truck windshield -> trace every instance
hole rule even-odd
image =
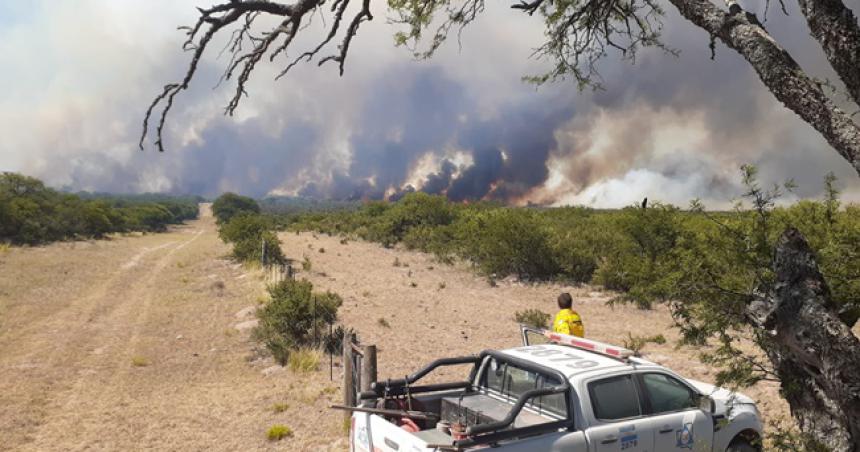
[[[481,387],[489,393],[506,399],[512,402],[516,400],[524,393],[530,390],[560,385],[561,383],[556,377],[525,369],[490,356],[480,380]],[[526,406],[540,413],[547,413],[565,417],[567,408],[565,401],[565,394],[555,394],[547,396],[538,397],[530,400]]]

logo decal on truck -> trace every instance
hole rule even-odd
[[[632,424],[627,426],[622,426],[619,430],[620,437],[621,443],[621,450],[624,450],[637,447],[638,445],[638,435],[635,431],[635,425]]]
[[[676,431],[677,447],[682,448],[692,449],[694,444],[693,423],[689,422],[690,423],[685,423],[681,429]]]
[[[561,363],[566,367],[574,369],[584,369],[598,366],[599,363],[574,353],[568,353],[558,350],[548,349],[540,345],[534,345],[532,346],[521,347],[513,350],[520,352],[526,353],[539,358],[547,358],[548,361]]]

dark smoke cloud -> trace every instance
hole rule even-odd
[[[452,182],[457,166],[446,158],[441,164],[440,170],[437,173],[433,173],[428,176],[422,187],[422,191],[431,194],[445,194]]]
[[[653,51],[641,52],[634,66],[611,58],[600,65],[606,91],[578,93],[572,81],[537,88],[519,83],[521,75],[537,72],[541,63],[527,58],[540,39],[541,29],[502,5],[492,9],[464,35],[462,53],[453,44],[429,62],[417,63],[391,44],[391,29],[372,23],[356,42],[347,76],[340,78],[329,68],[303,67],[278,83],[261,66],[236,119],[219,115],[228,91],[211,91],[225,62],[206,58],[191,90],[181,95],[170,121],[167,154],[135,151],[140,115],[162,83],[183,72],[187,57],[178,51],[182,39],[167,30],[194,18],[194,11],[167,2],[117,7],[122,16],[117,26],[154,39],[140,43],[87,35],[63,17],[95,17],[77,9],[106,10],[95,0],[91,6],[53,7],[26,19],[34,24],[30,35],[1,35],[9,43],[26,36],[38,46],[71,55],[69,68],[49,58],[32,67],[11,54],[0,56],[0,65],[8,69],[0,76],[20,92],[0,104],[0,169],[22,171],[74,190],[187,192],[212,196],[227,190],[258,196],[274,193],[338,199],[395,199],[416,189],[460,200],[489,199],[520,203],[584,203],[613,207],[644,196],[682,204],[695,196],[718,203],[739,193],[737,168],[745,162],[760,165],[763,184],[793,178],[800,184],[799,196],[818,196],[824,173],[833,170],[850,189],[860,192],[860,182],[851,168],[809,127],[777,102],[742,58],[720,44],[712,61],[707,34],[679,18],[674,8],[668,8],[664,38],[682,52],[679,59]],[[815,76],[835,79],[799,13],[793,9],[788,17],[772,10],[766,26],[803,66]],[[163,24],[140,25],[138,10],[186,11],[181,18],[168,14]],[[745,7],[754,8],[763,3],[747,1]],[[122,67],[122,71],[105,71],[104,67]]]

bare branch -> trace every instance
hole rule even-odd
[[[160,152],[164,152],[163,133],[166,118],[178,93],[187,89],[212,38],[222,30],[234,24],[239,26],[230,32],[229,39],[219,54],[230,52],[230,59],[218,83],[236,78],[235,92],[225,109],[225,114],[232,115],[247,92],[246,87],[252,73],[264,56],[268,55],[271,62],[280,54],[286,54],[296,37],[311,21],[304,18],[318,9],[322,15],[321,6],[325,0],[297,0],[290,4],[266,0],[231,0],[208,8],[197,8],[200,14],[193,26],[179,27],[186,35],[182,48],[193,53],[182,81],[167,84],[146,110],[139,146],[142,151],[152,117],[157,113],[158,121],[155,133],[155,145]],[[330,60],[338,61],[341,76],[344,71],[345,60],[352,40],[356,35],[362,22],[373,19],[370,9],[370,0],[363,0],[361,9],[352,19],[336,54],[321,60],[320,64]],[[303,53],[291,63],[276,78],[280,77],[301,60],[310,62],[338,34],[349,0],[335,0],[330,9],[334,17],[331,28],[325,38],[311,50]],[[273,29],[257,34],[252,31],[261,14],[283,18]],[[245,43],[251,43],[246,51]],[[281,44],[274,44],[282,38]]]

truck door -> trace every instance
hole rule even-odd
[[[632,375],[621,375],[588,382],[588,396],[595,422],[585,432],[592,452],[638,451],[647,452],[655,451],[653,443],[654,438],[649,419],[643,416],[644,412],[641,399]]]
[[[654,433],[654,449],[661,451],[681,451],[685,450],[704,451],[711,451],[713,439],[713,422],[710,413],[702,410],[698,407],[698,393],[687,385],[671,375],[660,373],[644,373],[638,375],[646,400],[646,410],[652,423],[651,429]]]

